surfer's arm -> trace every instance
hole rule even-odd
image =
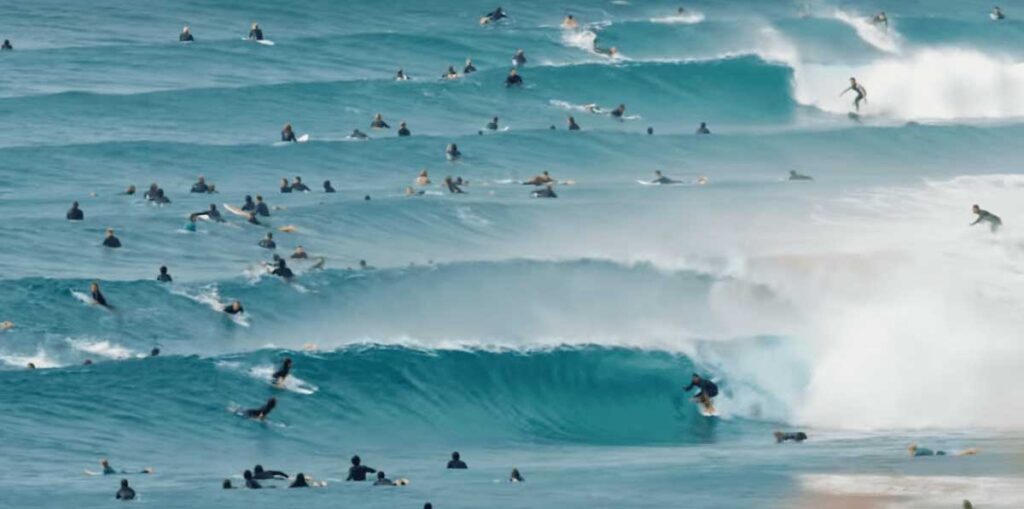
[[[685,390],[683,391],[688,392],[694,388],[697,384],[692,383],[683,389]]]

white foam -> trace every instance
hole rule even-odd
[[[837,9],[834,14],[834,18],[852,27],[863,41],[875,48],[881,51],[888,53],[897,54],[901,52],[902,38],[896,30],[891,27],[873,24],[870,19],[855,13],[850,13]]]
[[[703,13],[692,11],[687,11],[682,14],[651,18],[650,21],[654,23],[665,24],[695,24],[704,21],[705,17]]]
[[[67,341],[75,350],[112,359],[124,359],[137,356],[139,355],[124,347],[112,343],[106,340],[96,340],[76,339],[68,338]]]

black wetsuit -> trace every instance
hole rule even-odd
[[[191,193],[209,193],[209,186],[204,182],[196,182],[191,188]]]
[[[384,129],[390,129],[390,127],[385,121],[381,119],[382,120],[374,120],[371,124],[371,128]]]
[[[312,190],[302,182],[296,182],[291,185],[291,189],[294,191],[299,192],[308,192]]]
[[[13,48],[9,41],[5,40],[2,46],[0,46],[0,50],[13,50]]]
[[[521,86],[523,83],[522,77],[517,74],[515,75],[509,75],[506,79],[506,87]]]
[[[612,117],[618,118],[622,118],[625,112],[624,108],[619,107],[615,109],[610,113]]]
[[[224,307],[223,311],[228,314],[234,315],[236,314],[240,314],[244,313],[244,309],[241,305],[236,309],[229,305]]]
[[[267,249],[276,249],[276,243],[272,239],[264,238],[259,241],[258,246]]]
[[[110,307],[105,298],[101,292],[97,290],[98,291],[91,292],[91,297],[96,304],[105,307]]]
[[[245,416],[249,418],[256,419],[263,419],[275,408],[268,403],[261,407],[257,409],[249,409],[244,412]]]
[[[157,280],[158,282],[169,283],[173,281],[172,277],[167,273],[162,273],[158,275]]]
[[[701,378],[697,383],[692,383],[683,390],[687,392],[695,387],[696,387],[701,391],[694,396],[698,398],[703,396],[709,399],[718,395],[718,386],[709,380]]]
[[[191,32],[182,32],[179,36],[179,42],[190,42],[194,41],[194,38]]]
[[[447,469],[467,469],[468,467],[465,462],[461,460],[456,460],[454,459],[449,461],[447,465]]]
[[[245,202],[241,208],[241,210],[247,212],[251,211],[255,211],[256,207],[255,201],[254,203],[251,198],[247,198]]]
[[[282,259],[277,267],[271,271],[271,274],[281,277],[285,279],[289,279],[294,277],[293,271],[284,264]]]
[[[404,137],[406,136],[410,136],[411,134],[410,130],[406,127],[402,127],[397,131],[398,136]]]
[[[535,198],[557,198],[557,194],[553,190],[549,188],[545,188],[531,192],[531,196]]]
[[[278,380],[282,380],[286,378],[290,373],[290,369],[291,369],[290,365],[282,365],[282,367],[273,373],[272,377],[272,381],[276,383]]]
[[[282,131],[281,136],[281,142],[297,142],[297,139],[293,131],[288,130]]]
[[[323,186],[324,188],[324,192],[327,193],[335,193],[336,191],[330,183],[331,182],[325,182]]]
[[[304,477],[300,477],[295,479],[289,488],[306,488],[310,487],[305,478]]]
[[[280,186],[280,192],[283,193],[291,193],[292,191],[292,186],[288,184],[287,184]]]
[[[262,30],[259,28],[255,28],[250,31],[249,35],[249,39],[262,40],[264,38]]]
[[[489,130],[497,130],[499,126],[498,127],[498,122],[493,120],[487,124],[486,127]]]
[[[103,242],[103,246],[110,248],[118,248],[122,247],[121,242],[116,237],[110,236],[112,237],[106,237]]]
[[[577,124],[575,120],[570,120],[569,123],[568,130],[572,131],[576,131],[581,130],[580,126]]]
[[[265,217],[269,217],[270,215],[269,209],[265,202],[257,202],[255,210],[257,215]]]
[[[464,67],[463,73],[465,74],[469,74],[476,71],[477,69],[471,62]]]
[[[136,492],[131,488],[127,486],[122,486],[116,494],[116,499],[121,500],[133,500],[136,496]]]
[[[506,17],[507,17],[506,13],[500,8],[496,9],[496,10],[489,13],[485,17],[492,22],[497,21]]]
[[[190,219],[196,219],[200,217],[205,216],[212,220],[216,222],[225,222],[225,221],[220,213],[217,209],[212,208],[205,211],[194,213],[190,215]]]
[[[73,207],[68,211],[66,216],[68,220],[75,220],[79,221],[84,220],[84,214],[82,210],[77,207]]]
[[[447,180],[445,184],[450,193],[457,194],[465,193],[454,181]]]
[[[271,470],[262,470],[253,472],[253,479],[264,480],[271,480],[280,478],[283,479],[287,479],[288,475],[284,472]]]
[[[255,479],[251,478],[245,480],[245,484],[246,488],[253,489],[261,489],[262,487]]]
[[[368,467],[364,465],[355,465],[350,468],[348,476],[346,480],[349,481],[366,481],[366,477],[368,473],[376,473],[375,469]]]

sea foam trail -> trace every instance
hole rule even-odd
[[[902,39],[898,32],[890,26],[882,26],[872,23],[870,19],[855,13],[849,13],[837,9],[834,14],[835,19],[839,20],[855,29],[859,37],[865,42],[875,48],[886,53],[897,54],[901,53]]]

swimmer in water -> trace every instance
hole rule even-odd
[[[706,122],[701,122],[699,127],[697,128],[696,133],[697,134],[706,135],[711,133],[707,126],[706,127]]]
[[[464,192],[453,180],[451,176],[447,176],[444,180],[444,184],[448,191],[453,194],[463,194]]]
[[[531,197],[536,198],[558,198],[557,194],[555,193],[551,184],[547,184],[543,189],[533,191],[531,194]]]
[[[287,474],[281,471],[271,470],[265,470],[262,465],[256,464],[252,473],[252,478],[259,480],[265,480],[288,479],[289,477]]]
[[[549,172],[545,170],[541,174],[534,177],[522,183],[524,185],[532,185],[537,186],[549,184],[554,182],[554,178],[550,177]]]
[[[406,137],[411,135],[411,131],[409,130],[405,121],[400,121],[399,128],[396,134],[400,137]]]
[[[518,483],[526,481],[521,475],[517,468],[513,468],[513,469],[510,475],[509,482]]]
[[[248,489],[262,489],[262,486],[255,480],[252,472],[248,470],[244,470],[243,477],[245,481],[245,487]]]
[[[384,471],[378,471],[376,481],[372,484],[375,486],[396,486],[395,482],[387,478]]]
[[[323,189],[325,193],[335,193],[336,191],[333,187],[330,181],[331,180],[325,180],[323,183]]]
[[[519,75],[516,69],[512,69],[506,79],[505,84],[507,88],[512,87],[517,87],[523,85],[523,79]]]
[[[403,69],[399,69],[396,74],[395,79],[397,81],[404,81],[409,80],[409,76],[405,73]]]
[[[853,91],[856,95],[854,101],[854,105],[857,112],[859,112],[859,107],[861,102],[867,102],[867,93],[865,87],[857,82],[856,78],[852,77],[850,79],[850,86],[841,93],[840,96],[844,95],[848,92]]]
[[[126,501],[130,500],[134,500],[136,496],[135,490],[130,487],[127,479],[122,479],[120,484],[120,488],[116,494],[116,499]]]
[[[150,185],[148,190],[143,194],[143,197],[148,200],[153,200],[156,196],[158,190],[160,189],[157,183],[155,182]]]
[[[258,246],[262,248],[269,249],[276,249],[276,244],[273,238],[273,234],[270,232],[268,232],[265,237],[258,242]]]
[[[354,129],[352,133],[348,136],[349,139],[364,140],[369,139],[369,136],[357,129]]]
[[[290,193],[292,192],[292,188],[290,183],[289,182],[286,178],[282,178],[281,183],[279,188],[281,193]]]
[[[264,217],[270,217],[269,209],[263,199],[262,195],[256,195],[256,206],[255,211],[257,215]]]
[[[671,184],[678,183],[678,181],[669,178],[664,176],[660,170],[655,170],[655,178],[650,182],[656,184]]]
[[[166,266],[161,266],[159,269],[159,274],[156,279],[160,282],[165,283],[170,283],[174,281],[170,275]]]
[[[8,51],[13,50],[13,47],[9,39],[5,39],[0,47],[0,50],[4,51]]]
[[[150,354],[151,357],[156,357],[160,355],[161,351],[159,348],[154,347],[151,351]]]
[[[192,34],[188,25],[185,25],[179,35],[179,42],[193,42],[194,38]]]
[[[431,184],[428,173],[428,169],[422,169],[415,181],[415,184],[419,186],[425,186]]]
[[[990,231],[994,233],[1003,225],[1000,217],[980,208],[976,203],[972,208],[973,213],[978,216],[976,220],[970,224],[973,226],[983,222],[989,223]]]
[[[573,131],[577,131],[581,130],[581,128],[576,121],[574,117],[570,115],[567,120],[568,128],[568,130]]]
[[[297,138],[290,123],[286,123],[283,127],[281,133],[281,142],[298,142]]]
[[[301,245],[296,247],[296,248],[290,256],[290,258],[295,259],[308,259],[308,255]]]
[[[450,143],[452,144],[447,145],[445,152],[448,160],[456,160],[460,158],[462,154],[455,143]]]
[[[595,38],[593,47],[593,51],[597,54],[605,56],[609,58],[615,58],[618,53],[617,47],[613,46],[606,49],[598,46]]]
[[[610,115],[615,118],[622,119],[624,116],[626,109],[625,104],[620,104],[618,107],[611,111]]]
[[[477,71],[476,67],[474,66],[471,58],[467,58],[463,70],[463,74],[466,75]]]
[[[135,195],[136,193],[136,187],[133,185],[129,185],[125,191],[120,194],[125,195]]]
[[[259,226],[263,226],[263,225],[258,219],[255,212],[250,212],[246,217],[246,221],[250,224],[251,224]]]
[[[512,59],[514,67],[520,67],[526,64],[527,60],[525,53],[523,49],[517,49]]]
[[[112,306],[109,305],[102,292],[98,283],[99,282],[92,282],[90,285],[90,295],[92,300],[94,304],[101,306],[105,308],[112,309]]]
[[[236,300],[229,305],[224,307],[223,310],[226,314],[235,315],[240,314],[244,314],[245,310],[240,302]]]
[[[466,463],[460,459],[460,452],[453,452],[451,455],[451,459],[447,465],[447,469],[467,469],[468,467]]]
[[[449,80],[454,80],[459,78],[459,76],[453,65],[449,67],[446,72],[442,75],[442,79]]]
[[[371,123],[370,127],[374,129],[390,129],[390,127],[384,120],[381,113],[377,113]]]
[[[775,438],[777,443],[782,443],[788,441],[793,441],[798,443],[802,443],[804,441],[808,438],[807,434],[804,432],[787,432],[775,431],[773,434]]]
[[[507,14],[500,6],[480,19],[480,25],[484,25],[496,22],[507,17]]]
[[[486,126],[487,129],[493,131],[498,130],[499,126],[499,117],[496,116],[492,118],[492,119]]]
[[[295,175],[294,180],[291,184],[291,189],[296,192],[309,192],[312,190],[303,183],[301,177]]]
[[[801,174],[794,170],[790,170],[788,180],[793,181],[809,181],[814,179],[810,176]]]
[[[361,459],[357,454],[351,458],[351,465],[346,481],[356,481],[358,482],[365,481],[367,473],[376,473],[376,470],[367,466],[361,464]]]
[[[289,486],[289,488],[307,488],[311,486],[308,483],[304,474],[302,473],[298,473],[294,481]]]
[[[204,176],[199,176],[196,183],[193,184],[190,191],[192,193],[197,193],[204,194],[209,191],[209,187],[205,180]]]
[[[255,40],[260,41],[264,39],[263,31],[258,24],[254,22],[251,26],[251,29],[248,36],[248,40]]]
[[[79,207],[79,201],[74,201],[71,207],[68,211],[66,215],[66,219],[74,221],[80,221],[84,220],[84,215],[83,211]]]
[[[201,217],[206,217],[213,221],[218,222],[226,222],[217,208],[216,204],[211,203],[208,210],[191,214],[189,218],[193,221]]]
[[[1001,10],[999,6],[995,6],[990,16],[993,20],[1001,20],[1005,19],[1005,15],[1004,14]]]
[[[105,237],[102,243],[103,246],[109,248],[118,248],[122,247],[120,240],[115,236],[113,228],[106,229]]]
[[[276,266],[272,269],[270,273],[283,279],[289,281],[294,278],[294,274],[292,270],[287,267],[285,260],[275,255],[276,259]]]
[[[222,483],[222,489],[228,490],[233,489],[237,489],[232,485],[232,481],[229,479],[224,479]]]
[[[271,397],[267,401],[264,406],[256,409],[249,409],[244,411],[244,417],[261,421],[265,421],[267,417],[274,409],[276,407],[277,401],[275,397]]]
[[[888,21],[886,13],[883,11],[881,11],[872,17],[871,22],[876,25],[883,25],[887,30],[888,26]]]
[[[240,208],[241,211],[246,212],[252,212],[256,210],[256,205],[253,201],[251,195],[246,195],[244,199],[244,203]]]
[[[573,30],[579,28],[579,24],[572,14],[567,14],[561,24],[562,29]]]
[[[150,196],[150,201],[160,205],[169,204],[172,202],[165,196],[164,189],[157,189],[155,196]]]
[[[290,357],[286,357],[283,361],[281,366],[278,370],[273,373],[272,378],[272,383],[275,385],[280,385],[284,383],[285,379],[289,376],[292,366],[292,360]]]

